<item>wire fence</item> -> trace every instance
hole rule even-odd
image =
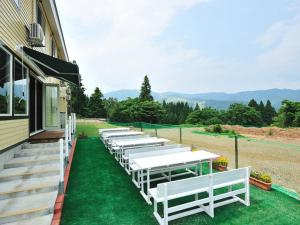
[[[110,123],[116,126],[125,126],[133,128],[131,129],[142,131],[146,134],[168,139],[173,143],[180,143],[187,146],[191,146],[193,150],[205,149],[209,151],[226,157],[229,161],[229,167],[234,168],[236,167],[251,166],[252,170],[266,173],[271,175],[273,182],[280,185],[296,191],[300,194],[300,144],[296,143],[285,143],[274,140],[267,140],[263,138],[260,139],[252,137],[230,134],[219,134],[206,132],[204,127],[189,125],[179,125],[157,124],[153,124],[141,122],[135,122],[133,123]],[[279,187],[275,185],[274,188]]]

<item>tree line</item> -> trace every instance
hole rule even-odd
[[[300,126],[300,102],[293,102],[288,100],[284,100],[281,107],[277,113],[269,100],[265,104],[261,100],[259,103],[254,99],[250,100],[247,105],[238,103],[234,103],[226,110],[220,110],[208,107],[201,108],[197,103],[195,107],[189,106],[188,102],[168,102],[164,101],[161,103],[154,100],[151,94],[151,87],[149,79],[145,75],[140,91],[139,97],[135,98],[130,98],[120,101],[114,98],[109,98],[105,99],[98,86],[89,98],[85,93],[85,89],[81,83],[80,87],[72,86],[71,89],[72,95],[70,103],[71,110],[82,117],[91,118],[106,118],[113,122],[125,122],[123,123],[138,122],[158,123],[167,124],[194,124],[201,125],[224,124],[248,126],[255,126],[257,127],[275,125],[281,127],[296,127]]]

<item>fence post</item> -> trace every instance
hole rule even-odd
[[[141,121],[140,125],[141,123],[141,132],[143,132],[143,123]]]
[[[68,129],[68,125],[66,122],[65,133],[65,146],[66,160],[68,163],[69,155],[69,138]]]
[[[182,144],[182,128],[180,126],[179,130],[180,134],[180,144]]]
[[[235,139],[235,167],[237,170],[238,166],[238,137],[236,134]]]
[[[61,138],[59,142],[60,144],[60,176],[59,189],[59,193],[63,193],[64,191],[64,154],[63,143],[63,139]]]
[[[155,134],[157,138],[158,136],[157,127],[156,129],[155,127]]]

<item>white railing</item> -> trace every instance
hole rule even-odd
[[[64,191],[64,172],[65,168],[69,162],[69,156],[70,152],[69,151],[72,146],[72,140],[74,139],[76,131],[76,115],[75,113],[71,113],[71,114],[68,118],[66,115],[65,134],[65,144],[64,141],[62,138],[59,140],[60,152],[60,178],[59,189],[60,193],[63,193]],[[69,120],[66,119],[69,118]]]

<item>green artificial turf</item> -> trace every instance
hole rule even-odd
[[[105,149],[104,145],[100,142],[99,138],[91,137],[92,138],[78,140],[74,157],[62,215],[62,225],[92,225],[97,224],[106,225],[145,225],[158,224],[153,215],[153,206],[148,205],[139,193],[139,191],[131,181],[131,178],[109,153]],[[215,215],[214,219],[210,218],[207,214],[203,213],[197,214],[170,222],[170,224],[195,225],[202,224],[226,224],[239,225],[254,224],[287,225],[299,224],[300,220],[300,202],[281,193],[276,191],[266,192],[251,186],[251,206],[247,207],[239,203],[235,203],[215,209]]]
[[[76,129],[77,136],[83,133],[83,134],[89,137],[98,137],[99,135],[99,134],[98,130],[102,128],[111,128],[116,126],[106,123],[102,123],[84,122],[77,122]]]

